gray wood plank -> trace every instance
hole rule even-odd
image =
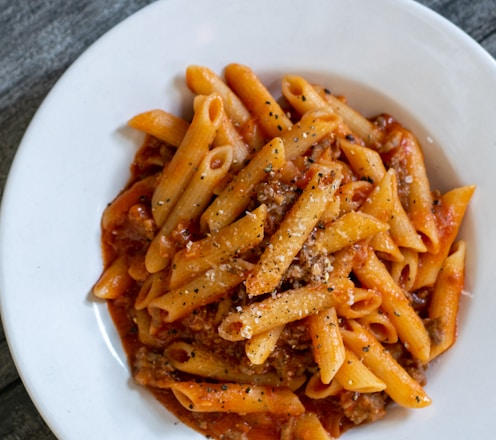
[[[0,402],[0,438],[4,440],[53,440],[56,438],[44,422],[34,406],[25,390],[21,385],[20,380],[8,387],[2,392]]]
[[[113,2],[83,1],[61,1],[41,2],[0,0],[0,182],[0,198],[3,193],[6,178],[16,150],[29,123],[40,104],[55,83],[74,60],[106,31],[153,0],[121,0]],[[22,385],[8,349],[3,328],[0,328],[0,438],[7,440],[25,440],[29,439],[50,440],[56,439],[42,419]]]
[[[0,0],[0,198],[3,192],[6,177],[16,150],[24,132],[35,112],[49,91],[67,68],[87,47],[109,29],[135,11],[152,2],[152,0],[116,0],[112,2],[101,2],[97,0],[58,0],[35,2],[28,0]],[[0,438],[7,440],[24,440],[28,439],[51,440],[56,439],[40,416],[22,385],[8,349],[3,329],[0,324]],[[433,9],[464,30],[496,58],[496,0],[418,0],[423,4]]]
[[[496,57],[496,47],[494,42],[496,30],[496,0],[417,0],[421,3],[429,7],[455,24],[483,46],[493,57]]]
[[[16,369],[8,348],[6,340],[0,341],[0,392],[8,386],[20,378]]]
[[[486,50],[495,58],[496,58],[496,30],[486,38],[484,38],[481,42],[481,43]]]
[[[0,131],[2,135],[0,153],[0,198],[3,192],[6,177],[16,150],[29,123],[38,107],[56,81],[76,58],[105,32],[139,9],[153,2],[152,0],[122,0],[113,2],[81,1],[61,1],[41,2],[0,0],[0,27],[1,31],[0,58]]]

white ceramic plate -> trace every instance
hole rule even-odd
[[[250,65],[270,87],[278,88],[279,75],[288,71],[302,74],[348,96],[353,105],[370,115],[382,111],[392,113],[417,133],[423,145],[433,184],[443,190],[462,184],[476,183],[478,187],[462,231],[469,244],[467,286],[470,296],[463,297],[458,344],[429,371],[427,390],[434,402],[430,408],[415,411],[396,408],[382,421],[344,434],[344,439],[490,438],[496,430],[496,380],[496,352],[491,341],[496,332],[494,282],[494,255],[496,211],[492,186],[496,161],[496,66],[492,58],[457,28],[415,2],[400,0],[253,0],[242,2],[223,0],[172,0],[156,2],[122,23],[96,43],[69,69],[44,102],[26,134],[13,165],[3,199],[0,236],[2,316],[14,359],[31,397],[55,434],[64,439],[204,438],[181,425],[147,394],[133,385],[119,341],[102,303],[93,301],[89,292],[101,269],[99,226],[101,211],[128,179],[128,167],[140,137],[123,127],[129,116],[156,107],[183,114],[191,97],[184,86],[183,73],[188,64],[204,64],[219,72],[227,63],[235,61]]]

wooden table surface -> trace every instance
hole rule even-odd
[[[115,0],[111,2],[103,2],[99,0],[0,0],[0,197],[12,161],[23,134],[39,105],[57,80],[74,60],[92,43],[108,30],[131,14],[152,2],[152,0]],[[32,403],[13,363],[3,329],[0,324],[0,439],[10,440],[31,439],[43,440],[55,438]],[[482,45],[492,56],[496,58],[496,0],[419,0],[425,5],[436,11],[457,25]]]

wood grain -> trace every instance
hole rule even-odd
[[[2,390],[0,402],[0,438],[4,440],[23,440],[27,439],[46,440],[51,440],[56,438],[46,425],[32,403],[21,382],[18,380]]]
[[[152,2],[152,0],[116,0],[112,2],[102,2],[98,0],[56,0],[39,2],[0,0],[0,198],[3,191],[7,174],[22,136],[37,108],[58,79],[72,62],[92,43],[106,31],[139,9]],[[0,438],[7,440],[51,440],[56,439],[38,413],[22,384],[10,355],[0,321]],[[461,28],[482,45],[492,56],[496,58],[496,0],[418,0],[422,4],[433,9]]]

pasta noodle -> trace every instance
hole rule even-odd
[[[284,328],[284,324],[278,326],[256,335],[246,342],[245,351],[248,358],[253,364],[262,365],[268,358],[275,348],[278,340]]]
[[[308,322],[309,330],[312,341],[314,357],[320,371],[320,380],[325,384],[329,384],[337,373],[341,368],[345,360],[345,350],[339,330],[339,326],[336,309],[332,307],[323,310],[309,317]]]
[[[223,76],[203,66],[188,66],[185,81],[195,96],[192,104],[193,116],[189,122],[157,108],[131,117],[128,124],[146,135],[135,155],[130,182],[105,209],[101,221],[104,268],[92,291],[95,296],[106,301],[128,356],[133,378],[190,426],[211,438],[260,439],[333,439],[354,426],[383,418],[391,401],[408,408],[422,408],[432,403],[424,388],[428,364],[456,343],[457,319],[465,273],[466,242],[456,238],[475,187],[468,185],[440,194],[430,188],[420,144],[413,134],[388,114],[366,117],[343,98],[300,76],[289,74],[282,78],[280,95],[274,95],[252,69],[240,64],[228,64]]]
[[[301,195],[288,213],[276,232],[272,236],[268,245],[259,260],[257,265],[247,278],[246,283],[247,292],[252,295],[258,295],[273,291],[279,284],[283,275],[319,220],[328,203],[332,200],[341,180],[339,169],[328,169],[320,166],[310,168],[309,172],[313,174]]]
[[[284,414],[295,416],[302,414],[306,409],[295,394],[285,387],[260,386],[248,384],[201,384],[194,382],[181,382],[171,385],[171,389],[181,405],[195,412],[213,412],[240,413],[244,414],[256,412],[268,412],[276,414]]]
[[[182,223],[186,227],[197,219],[208,205],[213,194],[220,182],[227,174],[233,161],[233,152],[231,146],[215,147],[205,154],[199,164],[197,169],[186,186],[183,193],[177,202],[175,207],[162,226],[159,232],[152,241],[146,255],[145,264],[148,271],[154,273],[163,269],[167,266],[174,251],[171,241],[171,233]]]

